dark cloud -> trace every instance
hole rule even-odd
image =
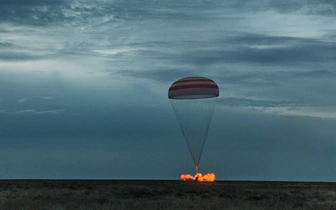
[[[0,14],[1,22],[8,22],[17,24],[22,25],[30,25],[43,26],[48,25],[60,20],[65,20],[65,18],[60,7],[56,5],[54,6],[48,4],[46,7],[39,5],[33,7],[26,5],[22,6],[12,5],[5,6],[0,8]]]
[[[34,55],[30,53],[12,52],[1,52],[0,50],[0,61],[21,61],[34,60],[41,59],[46,56],[44,56]]]
[[[144,55],[151,54],[164,60],[167,60],[171,63],[178,63],[189,64],[200,67],[200,68],[208,65],[227,64],[250,64],[268,66],[288,66],[309,65],[313,63],[324,63],[333,62],[336,58],[333,53],[336,49],[336,44],[332,42],[324,41],[316,39],[302,38],[288,37],[270,36],[258,34],[246,34],[227,38],[223,40],[209,41],[204,41],[203,46],[208,46],[209,49],[195,48],[195,45],[199,45],[199,42],[194,43],[190,41],[187,45],[191,50],[184,51],[174,54],[149,51],[143,51]],[[174,45],[175,43],[170,43]],[[180,43],[175,44],[179,45]]]
[[[169,84],[176,80],[184,77],[193,76],[202,76],[214,78],[219,84],[240,84],[243,86],[248,85],[261,86],[280,85],[282,81],[286,80],[291,77],[292,73],[280,72],[259,72],[261,71],[242,72],[238,71],[236,72],[224,67],[217,71],[217,73],[210,73],[202,68],[189,69],[185,68],[173,68],[175,69],[163,68],[149,71],[143,70],[139,71],[127,70],[123,70],[119,71],[119,75],[127,76],[135,78],[140,78],[151,79],[155,81],[163,82]]]
[[[336,72],[331,70],[312,70],[314,71],[310,71],[292,72],[291,75],[292,77],[297,78],[297,77],[302,78],[334,78],[336,76]]]
[[[68,24],[73,26],[77,25],[90,24],[99,17],[113,16],[114,17],[106,21],[102,20],[94,24],[108,24],[112,21],[129,20],[139,22],[155,18],[156,20],[183,21],[214,19],[214,15],[208,12],[213,9],[233,9],[239,11],[260,11],[272,8],[278,11],[287,13],[309,8],[304,12],[325,15],[335,15],[335,4],[331,1],[317,1],[307,0],[304,2],[296,0],[290,0],[278,2],[272,1],[260,1],[249,3],[242,1],[182,1],[157,1],[145,0],[140,2],[136,1],[122,1],[120,0],[111,2],[93,1],[88,1],[42,0],[1,0],[0,5],[4,5],[0,9],[0,17],[3,22],[11,22],[19,24],[27,24],[41,26],[56,23]]]
[[[0,15],[2,22],[10,22],[20,24],[26,24],[40,26],[57,23],[65,25],[74,26],[89,24],[100,25],[121,21],[131,21],[140,22],[146,20],[166,20],[170,22],[179,21],[177,22],[200,21],[217,18],[210,11],[214,9],[232,9],[243,12],[260,11],[266,10],[272,8],[280,12],[291,12],[301,10],[306,7],[309,8],[307,13],[312,13],[324,15],[335,15],[335,3],[327,1],[315,1],[307,0],[306,2],[289,0],[284,2],[264,1],[249,3],[242,1],[182,1],[157,1],[145,0],[140,2],[136,1],[115,1],[111,2],[93,1],[86,1],[44,0],[29,0],[25,1],[21,0],[2,0],[0,4],[5,5],[0,8]],[[107,20],[103,18],[111,17]]]
[[[281,36],[272,36],[263,34],[245,33],[238,33],[233,35],[229,36],[222,41],[220,42],[224,42],[229,45],[243,45],[262,46],[266,46],[273,47],[271,46],[282,45],[280,46],[295,44],[299,42],[300,43],[304,43],[315,42],[319,40],[314,39],[297,37]]]
[[[159,81],[173,81],[177,78],[181,78],[189,75],[214,76],[223,84],[236,84],[260,86],[281,85],[290,79],[307,78],[321,79],[326,77],[331,78],[336,76],[331,67],[336,59],[334,53],[336,49],[335,43],[311,38],[304,38],[280,36],[273,36],[247,33],[242,35],[241,33],[236,36],[230,36],[224,39],[199,42],[194,41],[172,43],[164,42],[140,45],[149,49],[137,51],[137,56],[144,60],[153,61],[150,59],[156,59],[166,64],[172,65],[178,67],[150,67],[150,70],[145,69],[131,70],[120,70],[119,73],[125,76],[148,78]],[[182,50],[178,50],[173,53],[155,50],[155,46],[165,49],[169,46],[184,46]],[[207,49],[203,49],[202,46],[207,46]],[[235,69],[230,69],[235,66]]]
[[[205,65],[235,63],[247,63],[260,65],[279,66],[293,66],[318,62],[324,63],[325,62],[333,62],[336,57],[332,54],[336,49],[336,44],[328,42],[318,41],[313,42],[302,39],[302,42],[297,42],[290,45],[283,44],[282,46],[260,46],[259,39],[255,39],[254,35],[252,39],[248,39],[245,41],[258,40],[254,42],[255,46],[242,46],[230,49],[221,48],[206,50],[200,50],[186,53],[174,58],[180,62],[194,64],[200,66]],[[283,38],[277,39],[273,37],[270,40],[274,39],[278,42]]]
[[[137,22],[154,18],[157,20],[162,19],[188,20],[197,19],[202,19],[203,14],[198,14],[192,9],[194,8],[199,9],[199,6],[205,6],[210,5],[205,3],[200,4],[196,4],[193,2],[171,2],[169,1],[159,2],[148,0],[139,2],[137,1],[120,1],[120,0],[111,2],[91,1],[66,1],[62,0],[54,1],[30,0],[26,1],[18,0],[13,1],[5,0],[1,2],[5,6],[0,9],[0,17],[3,22],[11,22],[19,24],[25,24],[41,26],[57,23],[66,24],[73,26],[75,26],[94,23],[95,25],[110,24],[108,23],[124,20],[135,21]],[[113,17],[108,20],[97,20],[100,18],[109,17]],[[186,12],[187,9],[190,8],[190,12]]]
[[[66,0],[0,0],[0,4],[12,4],[17,6],[28,5],[51,5],[58,4],[66,2]]]

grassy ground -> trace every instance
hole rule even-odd
[[[281,210],[292,209],[302,210],[311,209],[327,210],[336,209],[336,183],[307,183],[273,182],[240,182],[218,181],[211,183],[204,183],[173,181],[132,181],[104,180],[98,181],[78,180],[0,180],[0,210],[65,210],[76,209],[80,210],[135,209],[191,209],[195,210],[200,209],[256,210],[277,209]]]

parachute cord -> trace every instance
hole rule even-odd
[[[196,165],[196,174],[198,174],[198,165]]]

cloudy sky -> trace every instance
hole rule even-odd
[[[250,1],[234,0],[140,0],[0,0],[0,178],[32,178],[145,179],[177,179],[181,173],[194,173],[194,166],[167,94],[169,86],[178,79],[189,76],[203,76],[213,79],[221,89],[200,164],[200,173],[214,172],[220,180],[257,180],[336,181],[336,5],[334,0],[287,0],[283,1],[261,0]]]

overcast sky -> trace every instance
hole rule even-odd
[[[214,172],[221,180],[280,180],[303,181],[336,181],[336,1],[332,0],[287,0],[283,1],[261,0],[250,1],[236,0],[140,0],[0,0],[0,178],[24,178],[153,179],[178,179],[181,173],[194,173],[194,166],[167,94],[169,86],[178,79],[189,76],[204,76],[212,79],[219,85],[220,93],[198,171],[204,173]]]

